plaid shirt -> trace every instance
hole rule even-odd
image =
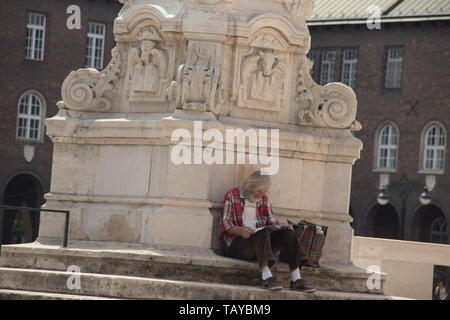
[[[243,226],[243,216],[245,205],[245,201],[243,193],[237,187],[228,191],[225,195],[223,202],[222,201],[221,214],[220,238],[226,250],[228,250],[233,240],[240,236],[229,233],[226,231],[233,226]],[[265,194],[261,199],[256,202],[257,214],[257,222],[256,227],[259,228],[268,225],[279,225],[272,211],[272,208]]]

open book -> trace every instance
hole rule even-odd
[[[284,229],[288,229],[290,227],[286,226],[281,226],[270,225],[266,226],[255,229],[255,233],[259,231],[264,229],[268,229],[271,233],[272,232]]]

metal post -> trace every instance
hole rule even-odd
[[[400,240],[406,240],[404,239],[405,231],[405,223],[406,209],[407,195],[402,197],[401,210],[400,229]]]
[[[70,212],[68,211],[66,212],[65,213],[65,227],[64,234],[63,247],[66,248],[67,246],[68,239],[69,221],[69,216]]]
[[[1,254],[2,237],[3,225],[3,221],[4,211],[5,209],[18,210],[27,210],[31,213],[34,213],[35,211],[40,212],[47,212],[64,213],[65,215],[65,223],[63,241],[63,247],[66,248],[67,246],[68,241],[69,223],[70,211],[66,210],[60,210],[46,209],[36,208],[22,207],[12,206],[0,205],[0,214],[0,256]]]
[[[1,208],[0,213],[0,257],[1,255],[1,250],[3,239],[3,221],[4,213],[5,209],[3,208]]]

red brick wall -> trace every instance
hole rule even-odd
[[[59,111],[55,103],[61,99],[61,88],[62,82],[70,71],[84,67],[85,62],[87,25],[88,21],[106,23],[104,66],[108,64],[111,57],[110,52],[114,45],[113,30],[113,22],[121,6],[118,1],[100,0],[95,1],[85,0],[80,1],[32,0],[1,0],[0,5],[0,136],[0,204],[7,184],[18,173],[33,173],[44,185],[44,190],[49,191],[52,159],[52,145],[50,139],[45,136],[43,143],[35,142],[22,142],[16,140],[17,109],[20,96],[25,92],[32,89],[40,92],[45,98],[47,107],[46,114],[47,119],[53,116]],[[27,15],[29,11],[46,14],[46,25],[44,61],[31,61],[25,59],[25,46]],[[66,21],[69,16],[66,12],[68,5],[77,4],[81,10],[81,30],[69,30],[66,26]],[[24,159],[23,150],[24,144],[35,145],[35,155],[32,163],[27,163]]]
[[[448,133],[444,175],[437,175],[436,186],[432,193],[433,203],[440,207],[450,223],[450,155],[448,151],[450,128],[450,22],[446,22],[433,22],[392,24],[384,23],[381,30],[368,30],[365,25],[353,26],[311,27],[310,31],[312,39],[311,47],[315,49],[328,48],[358,48],[358,66],[355,92],[358,99],[358,108],[357,119],[361,122],[363,129],[354,135],[363,141],[364,147],[360,158],[354,166],[352,183],[351,206],[355,220],[355,235],[364,235],[364,229],[372,227],[363,225],[364,217],[377,201],[379,174],[372,171],[374,167],[374,151],[375,132],[378,126],[385,121],[392,120],[399,128],[399,144],[396,173],[390,175],[390,181],[397,180],[405,173],[410,181],[416,180],[425,185],[425,176],[419,172],[420,140],[424,126],[431,121],[436,120],[443,124]],[[401,90],[384,89],[385,53],[388,46],[403,46],[403,73]],[[421,205],[418,200],[421,190],[411,192],[406,204],[406,239],[410,238],[413,217],[416,209]],[[401,200],[399,194],[391,193],[391,202],[400,216],[401,210]],[[340,81],[340,58],[338,55],[335,77],[335,81]],[[409,105],[418,102],[416,109],[417,115],[412,113],[408,117]],[[316,62],[315,75],[319,74],[320,65]]]
[[[374,137],[376,128],[386,120],[393,120],[400,129],[397,172],[391,175],[391,181],[398,179],[405,173],[410,180],[425,181],[423,175],[418,174],[419,164],[420,135],[425,124],[433,120],[441,121],[450,136],[449,98],[450,60],[449,22],[427,23],[382,24],[382,30],[369,30],[364,26],[353,26],[311,27],[312,48],[358,48],[359,63],[355,90],[358,98],[358,110],[357,119],[362,123],[363,129],[355,135],[365,143],[360,159],[355,163],[353,174],[351,205],[355,221],[355,234],[360,234],[365,226],[361,223],[369,210],[375,203],[378,190],[378,174],[372,172],[374,155]],[[116,1],[99,0],[95,1],[86,0],[76,1],[81,9],[81,30],[70,30],[66,28],[67,8],[74,1],[38,0],[1,0],[0,5],[0,204],[9,179],[20,173],[33,173],[44,185],[44,189],[48,192],[50,183],[52,148],[49,138],[45,137],[43,143],[27,143],[35,146],[35,158],[30,164],[25,161],[23,155],[24,142],[16,141],[17,104],[21,94],[30,89],[36,90],[43,94],[47,103],[46,118],[54,116],[57,111],[56,102],[61,99],[60,89],[62,82],[69,72],[85,66],[87,21],[106,23],[106,34],[104,66],[110,61],[110,49],[114,46],[112,29],[114,20],[121,5]],[[27,15],[29,11],[43,13],[47,16],[44,62],[29,61],[24,58]],[[402,89],[398,90],[383,90],[386,47],[401,45],[404,49]],[[437,176],[436,186],[432,193],[433,200],[444,212],[450,222],[450,157],[448,153],[449,137],[447,137],[447,152],[444,175]],[[407,203],[406,227],[408,232],[415,210],[420,206],[417,198],[421,192],[412,193]],[[397,195],[391,193],[392,203],[399,214],[401,201]],[[410,109],[409,104],[418,101],[417,115],[405,116]],[[340,56],[338,54],[335,81],[340,79]],[[316,64],[316,76],[321,67]]]

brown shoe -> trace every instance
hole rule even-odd
[[[290,289],[307,293],[311,293],[317,291],[317,290],[307,285],[306,281],[303,279],[298,279],[297,281],[293,282],[291,280],[290,285]]]
[[[262,286],[265,290],[266,289],[274,291],[277,291],[282,289],[282,288],[281,284],[276,281],[273,277],[271,277],[263,281]]]

